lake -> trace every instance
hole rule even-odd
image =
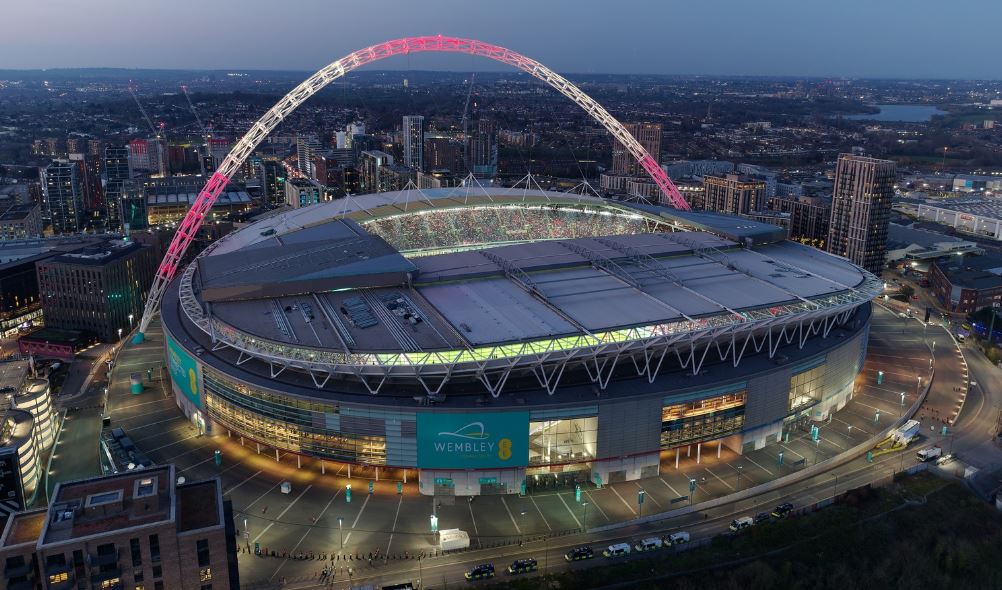
[[[880,109],[880,112],[876,114],[856,114],[843,117],[850,120],[865,120],[895,122],[925,122],[930,120],[935,115],[946,114],[946,111],[942,111],[938,107],[925,105],[873,105]]]

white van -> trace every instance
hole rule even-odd
[[[665,539],[665,543],[670,546],[687,543],[690,539],[689,533],[684,531],[680,531],[668,535]]]
[[[657,537],[652,537],[643,539],[633,546],[636,551],[641,552],[659,549],[664,545],[661,539]]]
[[[609,558],[625,556],[630,554],[631,548],[628,543],[620,543],[611,545],[603,552],[603,556]]]
[[[746,516],[734,520],[731,522],[729,527],[730,531],[736,532],[742,530],[751,526],[754,524],[754,518]]]

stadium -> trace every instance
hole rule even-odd
[[[849,400],[865,354],[871,299],[881,291],[879,279],[845,260],[786,240],[780,228],[736,217],[546,191],[473,186],[364,195],[275,214],[216,241],[167,286],[161,306],[166,355],[179,408],[203,431],[228,432],[267,449],[352,465],[405,470],[419,477],[421,493],[443,495],[518,493],[526,488],[588,481],[600,484],[652,476],[678,453],[760,448],[804,421],[825,419]]]

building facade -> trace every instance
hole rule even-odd
[[[419,171],[424,171],[424,117],[419,115],[408,115],[403,117],[402,124],[403,146],[404,156],[402,164]]]
[[[36,263],[40,296],[47,326],[87,332],[106,342],[116,342],[123,332],[128,332],[142,314],[146,296],[151,285],[155,268],[153,248],[134,242],[109,240],[71,253],[64,254]]]
[[[8,519],[0,538],[0,562],[5,563],[3,587],[12,589],[79,590],[145,589],[156,590],[237,590],[239,586],[232,507],[222,496],[219,480],[177,484],[173,464],[66,483],[57,484],[48,508],[19,513]]]
[[[0,215],[0,240],[22,240],[42,237],[43,229],[41,206],[34,202],[17,204],[10,207]]]
[[[625,123],[624,127],[632,134],[646,151],[653,157],[656,162],[660,161],[662,137],[662,123]],[[635,176],[645,173],[633,156],[618,142],[614,142],[612,158],[612,172]]]
[[[823,197],[799,196],[793,196],[783,197],[777,196],[769,199],[769,209],[774,212],[789,214],[789,224],[790,238],[820,248],[824,248],[831,222],[831,200]]]
[[[765,204],[765,182],[754,178],[735,174],[729,174],[723,177],[717,176],[705,176],[703,181],[705,209],[709,211],[736,214],[746,214],[759,211]]]
[[[323,200],[323,187],[315,182],[300,178],[288,179],[284,184],[285,190],[285,203],[294,208],[298,208],[307,207],[319,203]]]
[[[107,146],[104,153],[104,172],[106,179],[106,184],[104,190],[107,225],[109,230],[120,230],[122,226],[122,201],[124,185],[131,177],[128,147]]]
[[[41,170],[43,190],[43,203],[44,215],[51,225],[54,233],[58,234],[79,232],[82,228],[83,212],[83,189],[79,172],[79,166],[67,160],[56,160]]]
[[[830,226],[826,246],[828,252],[845,257],[854,263],[878,275],[885,265],[887,245],[887,234],[896,177],[896,164],[892,161],[842,153],[837,164]]]

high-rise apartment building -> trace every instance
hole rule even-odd
[[[769,209],[774,212],[781,213],[786,213],[790,214],[789,231],[789,239],[807,243],[816,247],[823,247],[827,239],[830,224],[831,208],[831,199],[819,196],[777,196],[769,199]]]
[[[41,169],[43,192],[43,217],[51,223],[53,231],[58,234],[67,233],[76,233],[81,230],[83,215],[83,193],[78,164],[66,160],[56,160],[47,166]]]
[[[71,589],[226,590],[240,588],[236,557],[236,540],[231,504],[223,498],[218,480],[176,484],[177,479],[173,464],[64,483],[57,484],[47,508],[18,513],[8,519],[0,536],[0,560],[5,566],[2,576],[4,588],[58,590]]]
[[[845,257],[865,269],[878,274],[885,265],[888,225],[896,176],[896,164],[892,161],[841,153],[836,170],[830,225],[826,247],[828,252]]]
[[[297,167],[307,178],[314,178],[313,156],[320,150],[320,145],[315,135],[297,134],[296,138],[297,160]]]
[[[709,211],[737,214],[746,214],[758,211],[765,206],[765,182],[757,179],[736,174],[728,174],[724,176],[705,176],[703,183],[704,191],[705,209]]]
[[[469,169],[475,176],[488,178],[493,177],[497,172],[498,151],[497,147],[498,129],[495,121],[488,119],[479,119],[475,130],[470,139],[469,160]]]
[[[627,123],[623,125],[638,141],[656,161],[660,160],[662,133],[662,123]],[[644,173],[635,158],[618,142],[614,142],[613,149],[612,172],[635,176]]]
[[[421,171],[423,170],[424,162],[424,117],[419,115],[403,116],[402,124],[402,128],[404,155],[403,165]]]
[[[424,158],[428,171],[439,170],[448,170],[454,173],[464,175],[469,172],[464,169],[462,143],[453,137],[435,134],[425,134],[424,147]]]
[[[126,147],[114,146],[107,146],[104,151],[104,171],[106,178],[106,183],[104,191],[105,205],[107,216],[107,226],[109,230],[119,230],[122,226],[122,211],[121,206],[124,183],[131,179],[131,172],[129,158],[129,152]]]

